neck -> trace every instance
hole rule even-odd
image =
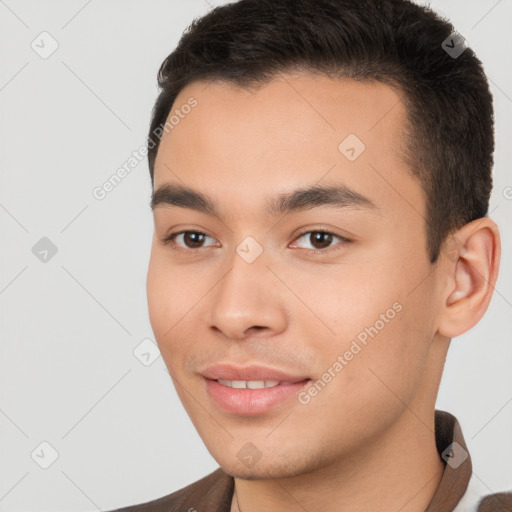
[[[440,482],[444,467],[436,448],[434,428],[434,413],[421,415],[411,412],[419,410],[412,403],[410,408],[404,410],[398,421],[379,438],[361,448],[354,454],[327,467],[293,477],[262,480],[246,480],[235,478],[235,490],[232,502],[231,512],[262,512],[270,510],[277,512],[294,512],[298,509],[311,510],[322,510],[326,512],[346,512],[356,510],[371,510],[375,512],[386,512],[399,510],[403,512],[424,512],[431,500]]]

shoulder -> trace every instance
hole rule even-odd
[[[478,505],[477,512],[508,512],[512,511],[512,492],[500,492],[486,496],[482,499],[480,501]]]
[[[512,492],[507,490],[489,494],[489,489],[474,473],[472,474],[465,493],[453,511],[454,512],[512,512]]]
[[[215,512],[223,512],[229,509],[233,493],[234,486],[234,482],[232,477],[224,472],[221,467],[193,483],[166,496],[147,502],[110,511],[108,512],[191,512],[202,509],[204,504],[209,504],[208,510]]]

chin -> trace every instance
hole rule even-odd
[[[283,463],[276,461],[264,461],[263,458],[252,467],[244,467],[238,460],[232,461],[227,461],[223,460],[218,462],[222,469],[228,474],[233,477],[248,480],[257,480],[294,477],[309,472],[313,468],[305,467],[289,460]]]

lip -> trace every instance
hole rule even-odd
[[[290,374],[282,371],[260,366],[237,367],[227,364],[219,364],[207,368],[201,373],[205,380],[206,390],[209,396],[219,408],[226,412],[248,416],[261,414],[275,408],[279,405],[284,406],[285,402],[295,396],[309,384],[311,379],[307,377]],[[277,381],[286,383],[273,387],[257,389],[248,389],[232,388],[219,383],[216,379],[235,380]]]
[[[230,380],[243,380],[245,381],[254,380],[289,382],[294,383],[306,380],[309,377],[295,374],[295,375],[267,367],[255,365],[240,367],[225,363],[226,364],[218,364],[207,367],[204,371],[200,372],[205,378],[213,380],[221,379]]]

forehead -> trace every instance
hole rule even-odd
[[[380,206],[396,204],[397,194],[421,201],[422,196],[419,185],[412,177],[403,156],[407,117],[399,91],[378,82],[360,82],[317,75],[296,73],[279,75],[268,83],[253,89],[241,88],[225,82],[194,82],[183,89],[176,99],[169,117],[193,99],[198,103],[193,109],[184,109],[180,118],[162,138],[155,164],[155,190],[164,183],[181,183],[210,194],[225,204],[235,197],[247,208],[277,193],[284,193],[298,186],[307,186],[325,181],[342,184],[363,193]],[[225,196],[228,190],[234,195]]]

